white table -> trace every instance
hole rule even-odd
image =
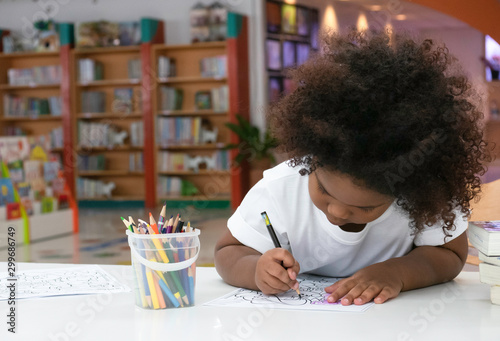
[[[489,286],[479,282],[479,274],[475,272],[463,272],[452,282],[401,294],[395,299],[380,305],[375,305],[364,313],[350,313],[286,310],[271,310],[260,308],[239,308],[202,306],[205,302],[219,297],[235,289],[223,282],[213,268],[197,268],[196,307],[155,311],[144,310],[135,306],[133,292],[103,295],[86,295],[23,300],[17,302],[16,335],[7,332],[7,320],[8,306],[6,301],[0,301],[0,340],[53,341],[84,340],[88,341],[109,340],[179,340],[183,341],[200,340],[339,340],[446,340],[500,340],[500,306],[492,305],[489,298]],[[102,268],[132,287],[131,267],[103,265]],[[77,266],[64,264],[17,263],[17,271],[35,269]],[[6,271],[6,263],[0,263],[0,271]]]

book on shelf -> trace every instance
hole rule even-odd
[[[168,111],[175,110],[181,110],[183,106],[183,101],[184,93],[182,89],[165,86],[160,86],[160,95],[159,102],[160,110]]]
[[[13,203],[8,203],[6,206],[6,216],[7,220],[13,220],[20,219],[21,217],[21,207],[19,202],[11,202]]]
[[[78,78],[80,82],[85,83],[104,79],[104,70],[103,63],[99,61],[89,58],[82,58],[78,60]]]
[[[62,74],[60,65],[50,65],[48,66],[38,66],[30,68],[16,69],[14,68],[8,69],[8,84],[13,86],[36,85],[46,85],[59,84],[61,81],[61,76]]]
[[[176,75],[176,64],[175,59],[169,57],[163,56],[159,56],[158,59],[158,76],[161,80],[161,78],[175,77]]]
[[[104,154],[100,154],[96,155],[77,155],[77,168],[81,171],[102,171],[106,169],[106,159]]]
[[[51,130],[48,136],[48,137],[50,141],[50,150],[57,149],[62,149],[64,146],[64,141],[63,139],[64,135],[62,125],[61,127],[55,128]]]
[[[14,189],[12,181],[10,178],[0,178],[0,206],[6,206],[7,204],[15,202],[14,193]]]
[[[115,46],[117,41],[119,41],[119,24],[116,22],[112,22],[101,20],[102,21],[88,22],[80,22],[76,28],[75,36],[77,48],[107,47]]]
[[[159,176],[158,180],[157,189],[159,196],[191,196],[199,193],[199,191],[195,185],[191,182],[187,180],[177,177],[163,176]]]
[[[49,183],[53,181],[53,180],[57,178],[60,170],[60,163],[57,161],[48,161],[43,163],[43,174],[45,182]]]
[[[111,193],[115,187],[114,182],[105,182],[101,180],[97,180],[78,177],[76,181],[76,186],[78,198],[92,198],[111,197]]]
[[[49,213],[53,211],[54,211],[54,198],[52,197],[43,197],[41,201],[41,213]]]
[[[12,137],[21,136],[26,136],[28,135],[28,131],[20,127],[14,126],[5,126],[7,127],[3,127],[3,135],[6,136]]]
[[[221,55],[219,56],[202,58],[200,61],[200,72],[202,77],[223,78],[227,76],[227,55]]]
[[[143,121],[135,121],[130,124],[130,142],[131,146],[136,147],[143,147],[144,145],[144,128]]]
[[[132,172],[144,172],[144,166],[143,153],[141,152],[134,152],[129,154],[129,171]]]
[[[469,242],[481,252],[487,256],[500,256],[500,221],[470,221],[469,223],[468,232]]]
[[[210,155],[198,155],[194,156],[184,153],[164,151],[160,151],[157,163],[159,171],[163,172],[178,171],[193,171],[197,172],[199,169],[214,170],[228,170],[230,166],[228,151],[224,150],[220,150]]]
[[[127,132],[115,126],[106,123],[88,122],[80,120],[78,123],[78,145],[81,147],[110,147],[124,145],[124,139],[128,136]]]
[[[44,115],[61,116],[62,110],[62,101],[60,96],[53,96],[46,98],[42,98],[19,96],[11,94],[4,94],[4,117],[28,117],[35,118]]]
[[[123,113],[127,114],[132,112],[134,108],[133,103],[133,99],[134,93],[133,88],[115,88],[113,94],[114,92],[114,98],[112,104],[112,113]]]
[[[225,85],[218,88],[212,88],[211,91],[212,97],[211,95],[212,110],[216,112],[227,112],[229,108],[229,92],[228,87],[229,86]]]
[[[142,63],[141,59],[129,59],[127,63],[128,78],[131,79],[141,79],[142,75]]]
[[[158,117],[158,132],[157,136],[158,140],[158,145],[165,147],[176,145],[200,145],[200,139],[202,120],[200,117],[189,118],[179,117]]]
[[[13,184],[13,188],[17,191],[18,196],[15,201],[21,204],[28,215],[39,214],[47,205],[43,201],[51,200],[55,202],[60,194],[68,194],[61,166],[62,159],[60,154],[51,154],[47,152],[47,147],[50,143],[48,136],[44,135],[39,136],[8,138],[0,138],[0,146],[8,144],[8,148],[0,148],[0,158],[11,160],[8,164],[3,166],[9,175],[12,173],[16,174],[16,180]],[[19,149],[16,153],[9,145],[17,145]],[[12,215],[15,216],[16,214],[14,205],[12,205]],[[1,193],[9,193],[10,189],[6,191],[3,187]],[[4,181],[13,179],[9,178],[1,178],[0,180]],[[57,209],[57,205],[53,204],[52,210]],[[24,146],[27,146],[28,152],[24,151]]]
[[[139,21],[133,21],[129,22],[118,22],[119,32],[119,46],[127,46],[136,45],[140,44],[141,40],[141,29]]]
[[[7,167],[9,171],[9,174],[10,178],[15,185],[24,181],[24,174],[23,161],[19,159],[14,161],[7,164]]]
[[[81,94],[81,113],[106,113],[106,93],[102,91],[83,91]]]
[[[210,91],[204,90],[200,90],[195,93],[195,105],[196,109],[201,110],[205,110],[212,109],[212,92]]]

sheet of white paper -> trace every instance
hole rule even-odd
[[[262,292],[245,289],[238,289],[224,296],[203,304],[210,306],[249,307],[263,306],[278,309],[317,310],[352,312],[363,312],[373,305],[373,303],[369,303],[362,305],[358,305],[342,306],[339,302],[333,303],[329,303],[325,300],[329,295],[323,289],[339,280],[339,278],[324,277],[301,274],[297,279],[299,283],[302,299],[298,295],[294,290],[289,290],[288,292],[276,295],[264,295]]]
[[[41,297],[86,294],[114,293],[131,291],[128,286],[119,282],[112,276],[96,265],[85,265],[87,266],[21,271],[16,273],[17,281],[11,281],[6,272],[0,273],[0,300],[7,300],[11,291],[7,286],[15,282],[16,292],[16,299]]]

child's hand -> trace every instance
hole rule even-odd
[[[353,303],[359,305],[369,302],[373,299],[375,303],[382,303],[389,299],[397,296],[403,288],[403,282],[393,268],[383,262],[374,264],[360,270],[350,277],[341,280],[328,287],[324,288],[326,292],[332,294],[327,298],[328,302],[335,302],[342,298],[341,305],[349,305]]]
[[[291,289],[297,289],[299,284],[296,279],[300,269],[300,265],[287,250],[280,248],[275,248],[264,253],[259,259],[256,266],[255,283],[262,292],[267,295],[285,292]]]

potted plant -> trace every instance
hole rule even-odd
[[[262,178],[263,171],[274,165],[276,161],[272,151],[277,145],[277,140],[271,136],[271,135],[268,129],[262,134],[259,128],[250,124],[251,123],[240,115],[236,115],[238,123],[225,123],[226,127],[227,127],[238,136],[240,140],[240,144],[227,144],[224,149],[238,149],[238,153],[234,160],[239,167],[243,162],[248,162],[250,169],[250,185],[252,186]]]

